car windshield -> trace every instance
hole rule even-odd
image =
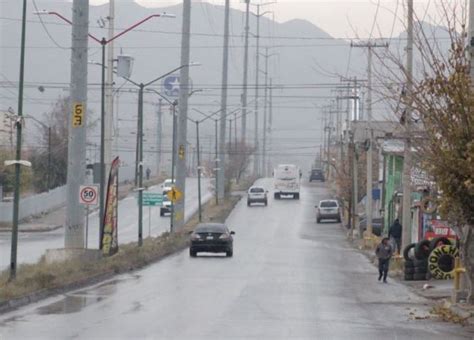
[[[264,189],[262,188],[251,188],[250,191],[252,193],[263,193],[264,191]]]
[[[325,208],[337,207],[337,202],[333,201],[323,201],[320,203],[320,207]]]
[[[221,224],[210,224],[206,225],[201,225],[196,227],[195,232],[198,233],[223,233],[227,232],[227,228],[225,225]]]
[[[312,174],[319,174],[323,171],[320,170],[312,170]]]

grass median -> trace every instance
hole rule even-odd
[[[196,213],[185,225],[182,231],[174,233],[164,233],[157,237],[149,237],[144,240],[142,247],[138,247],[136,242],[129,243],[120,245],[119,252],[113,256],[101,259],[94,262],[84,262],[73,260],[57,263],[46,263],[43,257],[37,264],[23,264],[18,267],[16,281],[8,282],[9,270],[0,273],[0,305],[4,304],[11,300],[24,298],[32,294],[42,292],[45,297],[53,295],[60,290],[78,288],[97,281],[101,277],[106,277],[142,268],[165,257],[189,246],[189,234],[199,222]],[[227,217],[241,198],[232,195],[216,206],[213,200],[204,205],[203,214],[203,221],[224,222]]]

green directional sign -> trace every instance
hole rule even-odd
[[[143,206],[161,206],[163,201],[163,195],[159,193],[149,192],[143,192]]]

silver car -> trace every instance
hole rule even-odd
[[[319,202],[318,206],[316,206],[317,210],[316,216],[318,224],[319,223],[324,219],[325,220],[336,220],[337,222],[341,222],[340,209],[339,205],[337,200],[323,200]]]

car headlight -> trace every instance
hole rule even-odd
[[[198,234],[192,234],[191,236],[191,240],[200,240],[201,238],[202,237]]]
[[[230,238],[230,234],[226,233],[224,234],[222,234],[219,238],[219,239],[226,240]]]

